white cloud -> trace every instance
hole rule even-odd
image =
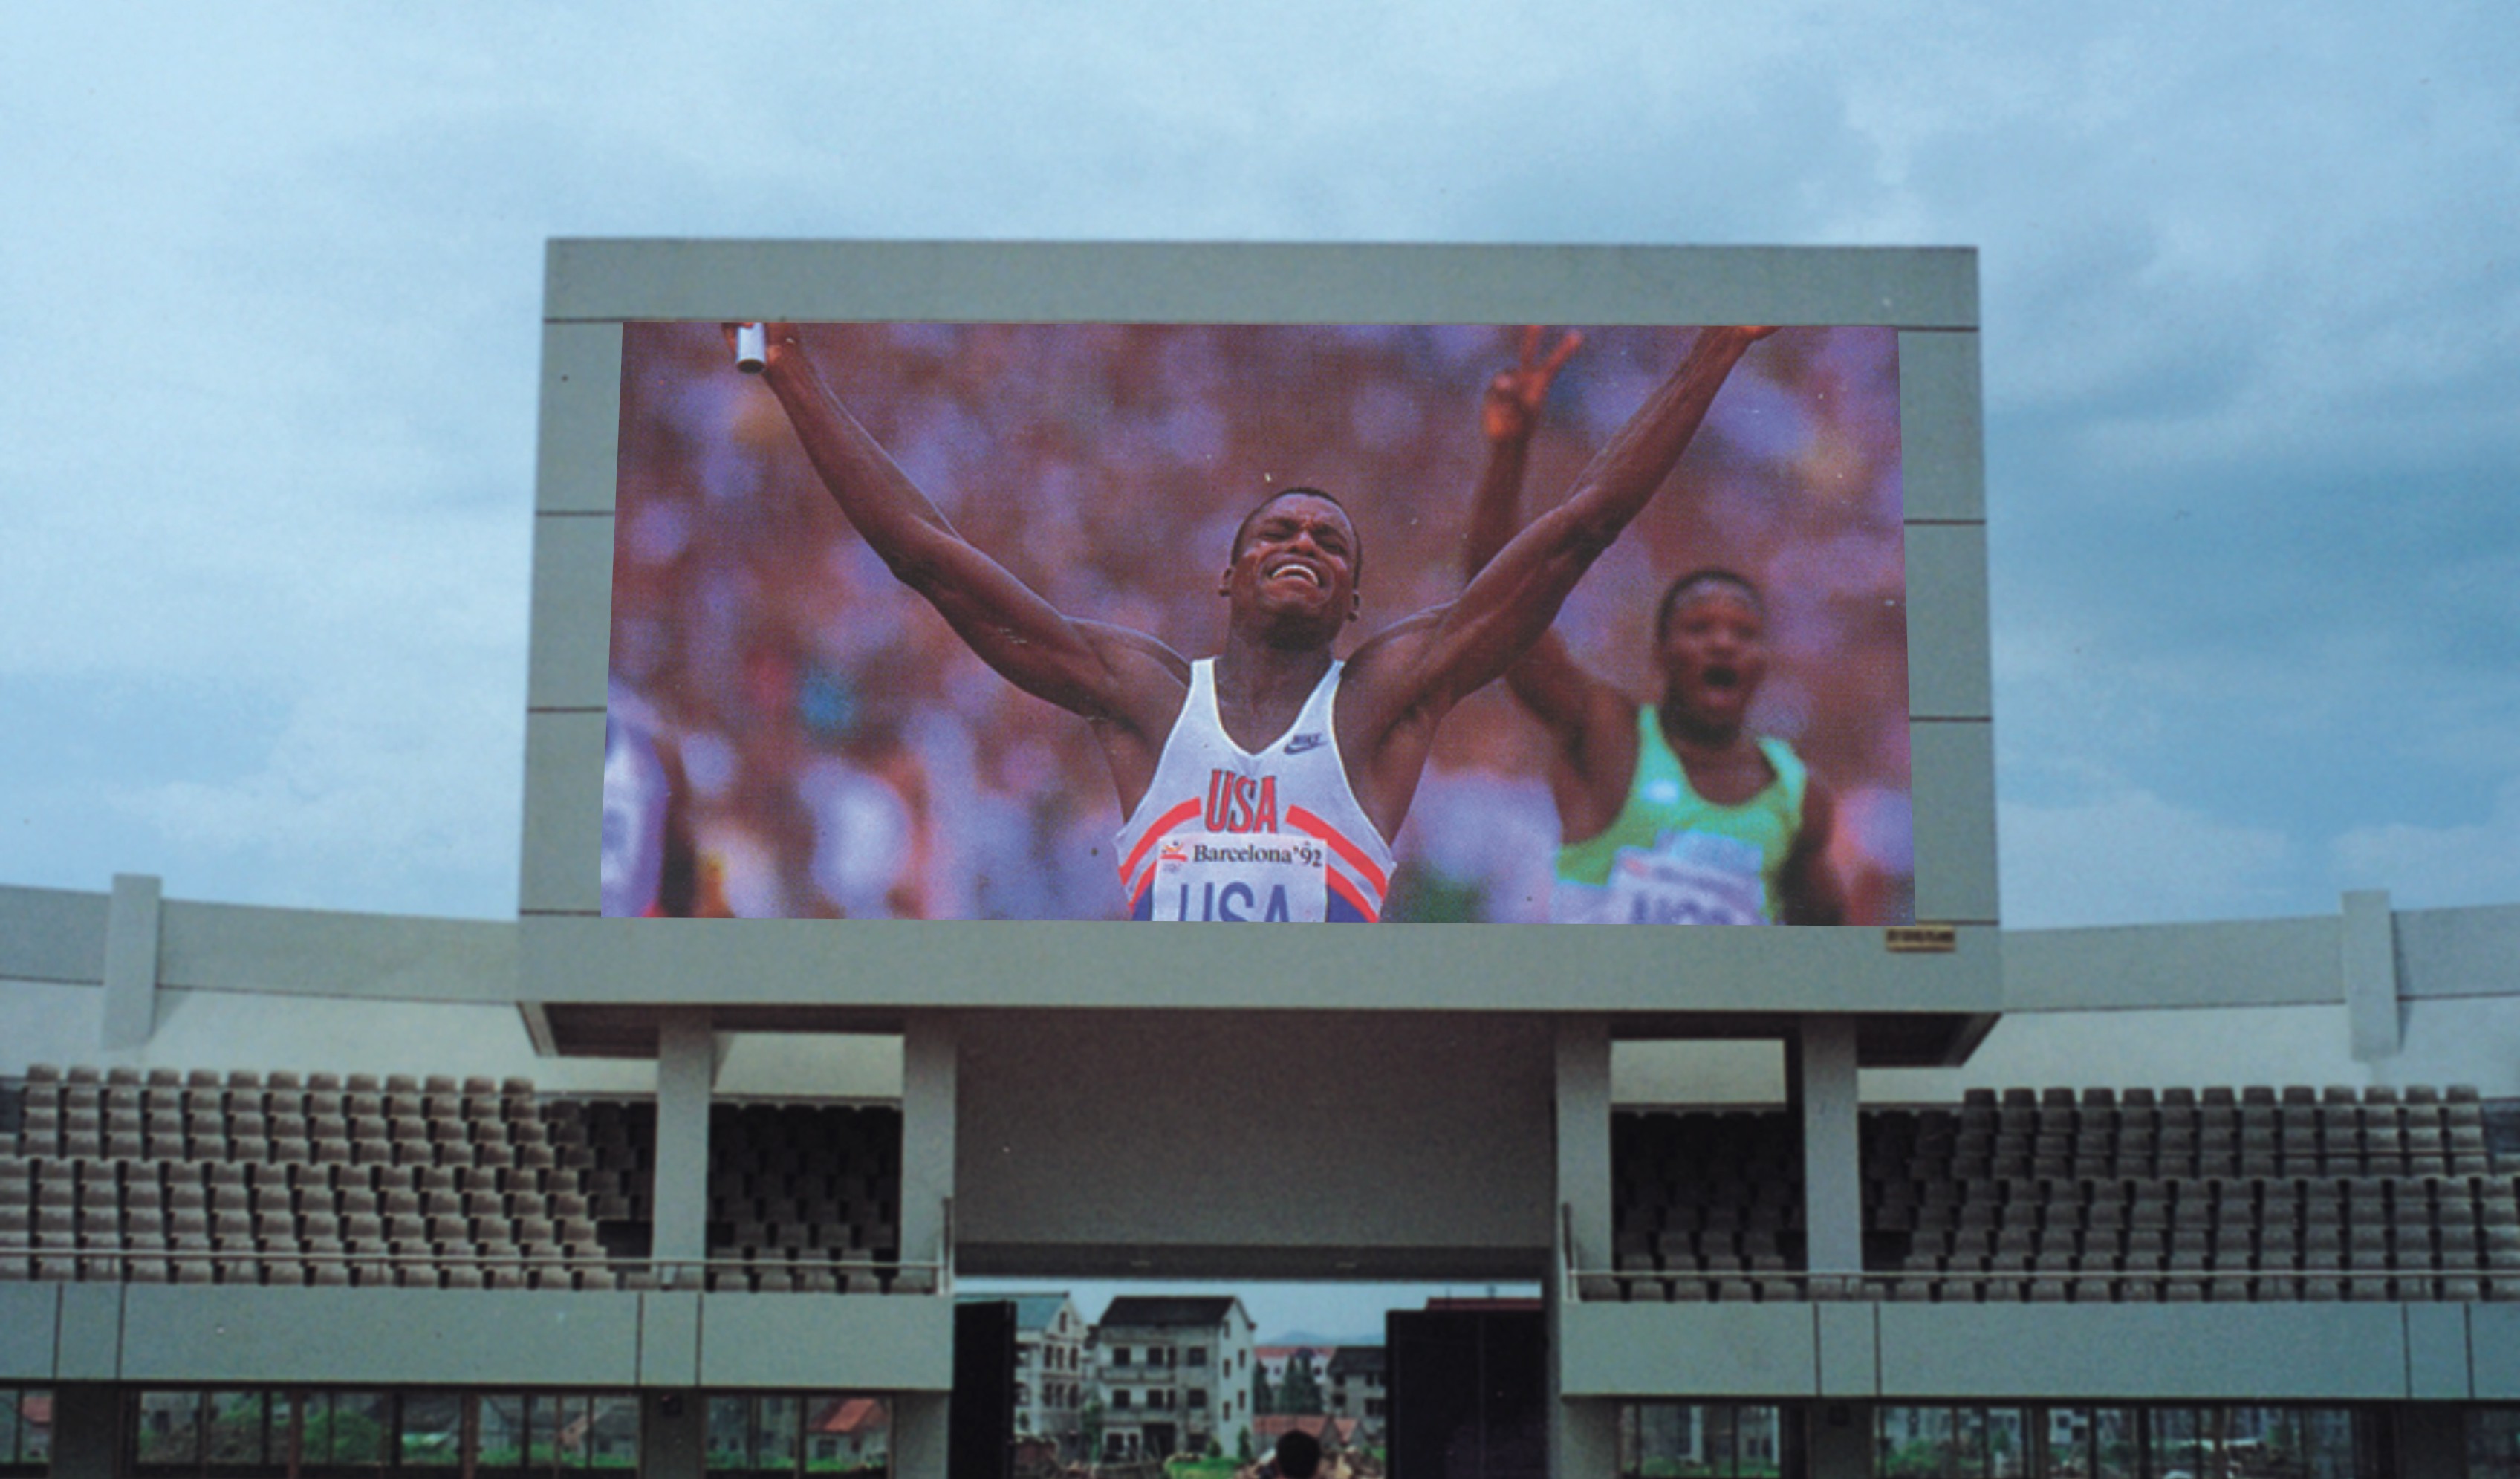
[[[2002,915],[2008,928],[2156,922],[2252,917],[2285,913],[2296,848],[2283,833],[2184,809],[2142,787],[2122,784],[2084,799],[2060,804],[2001,803],[1998,810]]]
[[[112,791],[107,799],[115,812],[153,828],[176,855],[227,857],[235,873],[205,892],[176,883],[197,897],[334,907],[394,909],[419,895],[455,911],[495,915],[512,911],[521,789],[521,706],[453,682],[397,683],[386,673],[315,688],[297,701],[260,767],[248,773]],[[505,755],[505,765],[483,766],[490,755]]]
[[[2520,901],[2520,777],[2506,781],[2490,796],[2478,794],[2477,821],[2435,828],[2393,823],[2352,829],[2335,839],[2331,851],[2338,888],[2388,888],[2396,908],[2441,908]]]

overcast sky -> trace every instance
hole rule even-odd
[[[1593,5],[825,4],[713,9],[705,29],[655,8],[8,5],[0,19],[0,882],[101,889],[115,872],[159,873],[175,897],[494,917],[514,912],[542,249],[550,236],[1096,238],[1976,246],[1981,254],[2004,917],[2025,925],[2332,912],[2342,887],[2387,886],[2403,908],[2520,899],[2520,13],[2509,5],[1717,6],[1642,1]]]

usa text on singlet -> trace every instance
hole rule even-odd
[[[1332,710],[1343,663],[1333,662],[1285,733],[1258,752],[1242,750],[1225,732],[1216,705],[1212,658],[1193,662],[1189,691],[1148,789],[1116,837],[1120,875],[1135,919],[1159,922],[1201,921],[1371,922],[1379,919],[1393,862],[1389,848],[1352,793],[1335,736]]]

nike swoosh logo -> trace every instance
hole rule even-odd
[[[1326,735],[1319,733],[1308,733],[1291,736],[1284,746],[1284,752],[1290,755],[1304,752],[1321,746],[1327,742]]]

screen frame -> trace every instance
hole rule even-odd
[[[1876,248],[553,241],[547,258],[519,903],[521,998],[575,1007],[698,1005],[766,1010],[796,1024],[873,1020],[920,1008],[1021,1007],[1600,1011],[1643,1030],[1765,1031],[1781,1012],[1979,1016],[2001,1008],[1975,251],[1965,248]],[[1950,927],[1947,949],[1897,949],[1881,927],[1578,929],[1517,924],[1385,925],[1364,930],[1128,930],[1106,922],[603,919],[597,888],[624,322],[764,318],[805,321],[1700,324],[1847,325],[1898,330],[1917,921]]]

